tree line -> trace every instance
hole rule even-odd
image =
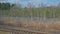
[[[3,13],[0,15],[13,16],[13,17],[16,17],[17,16],[17,17],[47,17],[47,18],[58,17],[60,18],[60,3],[58,4],[58,6],[49,6],[49,7],[46,7],[43,3],[41,6],[39,5],[39,7],[38,8],[35,7],[35,5],[32,4],[32,3],[29,3],[27,4],[27,7],[23,8],[21,6],[23,6],[21,4],[17,3],[17,4],[12,4],[11,6],[10,3],[2,3],[2,4],[0,3],[0,6],[1,8],[0,9],[11,9],[11,10],[3,10],[3,11],[0,11],[0,13]],[[19,6],[18,5],[19,5]],[[18,7],[17,6],[18,6]],[[11,8],[12,8],[12,9]],[[16,9],[15,9],[16,8]]]
[[[12,5],[9,3],[0,3],[0,10],[4,10],[12,8],[15,4],[12,4]]]

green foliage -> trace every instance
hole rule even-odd
[[[1,10],[6,9],[4,10],[9,9],[10,9],[10,3],[0,3],[0,8]]]
[[[14,7],[14,6],[17,6],[14,4],[11,6],[12,9],[10,9],[10,4],[8,3],[7,4],[2,4],[2,7],[0,2],[0,9],[7,9],[7,10],[0,10],[0,13],[2,16],[13,16],[13,17],[16,17],[17,16],[17,17],[31,17],[32,16],[32,17],[38,17],[39,16],[39,17],[44,17],[45,14],[45,17],[47,17],[47,18],[49,17],[49,18],[51,18],[55,16],[55,17],[60,17],[60,8],[58,8],[53,10],[51,9],[51,7],[49,7],[47,8],[46,6],[45,8],[42,9],[42,8],[35,8],[35,7],[34,8],[27,8],[26,6],[25,8],[21,8],[21,9],[13,9],[17,7]],[[13,6],[14,8],[12,8]],[[8,10],[9,8],[10,10]]]
[[[46,17],[49,17],[49,11],[47,9],[46,13]]]

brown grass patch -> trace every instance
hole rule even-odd
[[[8,20],[4,20],[4,24],[5,23],[9,24],[8,23],[14,24],[21,27],[29,28],[37,30],[48,30],[46,31],[51,30],[60,30],[60,21],[56,21],[52,23],[50,22],[44,23],[42,22],[38,23],[35,21],[34,21],[30,22],[32,21],[22,22],[14,20],[10,20],[6,19]]]

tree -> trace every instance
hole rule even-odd
[[[0,3],[0,9],[2,10],[6,9],[4,10],[9,9],[10,9],[10,3]]]
[[[35,6],[34,5],[34,4],[29,2],[27,5],[28,9],[29,15],[32,21],[32,19],[34,14],[33,14]]]
[[[47,19],[49,16],[49,11],[47,9],[46,14]]]
[[[12,4],[11,7],[13,9],[17,9],[16,4]]]
[[[16,5],[17,9],[21,9],[22,7],[21,3],[17,2]]]
[[[29,2],[27,5],[28,8],[34,8],[35,7],[34,4]]]
[[[60,1],[57,6],[59,9],[60,7]]]

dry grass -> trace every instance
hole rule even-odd
[[[60,31],[60,23],[57,21],[53,23],[46,23],[46,30],[55,31]]]
[[[0,31],[0,34],[12,34],[9,32],[4,32]]]
[[[15,25],[27,28],[29,28],[37,30],[46,30],[47,31],[52,30],[50,31],[55,30],[59,30],[60,32],[60,21],[56,21],[53,23],[49,22],[45,23],[42,22],[38,23],[36,21],[32,21],[31,23],[31,21],[25,22],[21,22],[14,20],[4,20],[4,23],[8,23],[15,24]]]
[[[15,24],[16,22],[16,20],[8,19],[2,21],[4,21],[4,23],[9,24],[7,23]]]
[[[50,23],[46,22],[48,23],[42,23],[44,22],[37,23],[33,21],[34,22],[24,22],[22,23],[24,27],[28,27],[33,28],[37,30],[42,30],[51,31],[49,30],[54,31],[55,31],[59,30],[60,32],[60,23],[58,22]]]

